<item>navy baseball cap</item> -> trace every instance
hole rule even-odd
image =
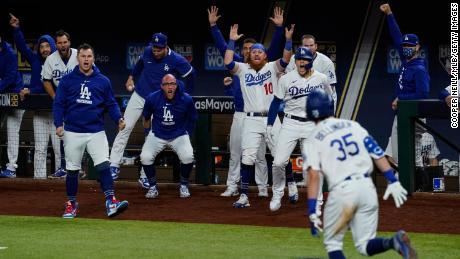
[[[406,44],[414,46],[418,44],[419,44],[419,39],[417,35],[413,34],[405,34],[403,37],[403,42],[402,40],[401,44]]]
[[[161,33],[156,33],[152,35],[152,40],[151,42],[154,47],[165,48],[167,44],[167,36]]]

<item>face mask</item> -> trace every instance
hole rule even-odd
[[[403,49],[403,56],[407,58],[410,58],[414,56],[415,54],[415,49],[410,47],[406,47],[404,48]]]

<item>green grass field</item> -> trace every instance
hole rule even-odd
[[[79,219],[69,220],[47,217],[0,216],[0,258],[159,258],[328,258],[321,240],[312,238],[308,229],[207,224],[201,224],[116,220]],[[460,258],[460,235],[420,234],[411,234],[411,240],[418,252],[420,258]],[[364,258],[355,251],[350,235],[346,235],[345,252],[347,258]],[[401,258],[393,250],[374,258]],[[389,236],[393,233],[379,233],[384,236]]]

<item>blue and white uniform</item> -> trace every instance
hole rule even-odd
[[[59,158],[61,157],[60,143],[55,133],[56,129],[53,122],[52,111],[35,111],[33,120],[35,148],[34,155],[34,178],[46,178],[46,160],[48,143],[50,138],[53,148],[55,160],[55,167],[57,171],[61,166],[61,162]],[[29,89],[31,94],[46,94],[41,78],[41,72],[45,61],[42,57],[39,52],[33,52],[27,45],[22,32],[20,28],[18,27],[13,29],[13,34],[16,45],[21,54],[24,56],[31,66],[31,82]],[[48,35],[42,35],[37,41],[38,46],[44,42],[49,42],[51,54],[56,51],[56,45],[54,39]]]
[[[3,40],[1,40],[0,45],[0,93],[19,93],[23,87],[22,76],[18,70],[18,58],[10,44]],[[19,131],[23,115],[26,110],[19,109],[16,109],[5,112],[7,113],[7,133],[8,145],[7,150],[9,163],[7,165],[7,170],[15,173],[17,166],[19,144]]]
[[[93,73],[87,76],[80,71],[78,66],[69,74],[63,77],[57,89],[56,95],[53,108],[54,114],[54,123],[57,128],[64,125],[64,144],[67,170],[81,170],[81,161],[85,148],[96,166],[104,162],[108,162],[109,150],[107,138],[104,129],[104,111],[107,110],[110,116],[117,124],[122,117],[118,105],[115,100],[110,80],[106,76],[102,75],[96,66],[93,66]]]
[[[126,126],[123,130],[119,131],[114,141],[111,152],[110,158],[111,166],[118,168],[121,162],[124,150],[127,144],[130,135],[137,121],[141,115],[145,104],[145,100],[151,93],[160,89],[161,81],[166,74],[173,74],[178,78],[182,78],[185,82],[185,88],[187,93],[191,93],[193,89],[193,85],[195,74],[193,68],[184,57],[168,48],[166,56],[158,60],[154,58],[152,51],[152,44],[145,48],[144,52],[135,66],[131,74],[134,78],[138,78],[135,85],[134,91],[127,105],[124,115]],[[179,85],[183,83],[178,80]]]

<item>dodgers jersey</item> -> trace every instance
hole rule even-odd
[[[416,166],[422,167],[423,166],[430,166],[430,159],[433,159],[437,157],[440,153],[440,152],[432,135],[426,132],[420,135],[416,135],[415,148],[415,160]]]
[[[310,167],[315,170],[321,171],[327,179],[329,186],[329,190],[333,190],[334,186],[345,180],[345,178],[351,175],[363,175],[366,173],[371,173],[373,169],[373,163],[371,158],[378,159],[384,156],[384,152],[362,126],[358,123],[354,121],[334,118],[331,117],[318,123],[312,133],[304,149],[305,153],[304,162],[304,170]]]
[[[275,96],[285,102],[284,111],[285,113],[305,118],[307,117],[305,106],[307,98],[311,91],[320,88],[325,90],[328,94],[332,94],[332,90],[328,82],[327,77],[323,74],[314,70],[310,77],[306,78],[300,76],[297,70],[294,70],[282,76],[279,81],[278,86],[275,90]]]
[[[316,55],[313,60],[313,69],[327,76],[328,82],[330,85],[334,84],[338,83],[337,82],[334,63],[325,55],[319,52],[316,52]],[[295,55],[292,55],[289,63],[287,67],[286,66],[286,71],[289,72],[295,70],[296,70],[295,59]]]
[[[284,71],[284,69],[280,70],[277,65],[276,61],[267,63],[258,72],[251,68],[249,64],[245,63],[234,62],[238,65],[238,69],[235,73],[239,78],[242,93],[244,102],[244,112],[268,112],[271,103],[273,99],[273,90],[277,88],[278,74]]]
[[[41,72],[42,80],[52,80],[55,87],[57,87],[62,77],[68,74],[78,65],[77,54],[77,50],[71,47],[71,55],[69,59],[65,65],[58,51],[54,52],[48,56],[44,64]]]

